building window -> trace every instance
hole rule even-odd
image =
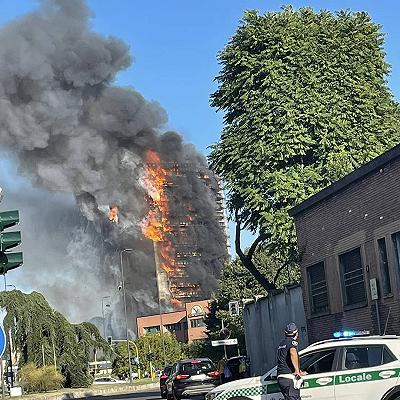
[[[394,247],[395,253],[395,258],[397,266],[397,273],[400,273],[400,232],[399,232],[392,234],[392,239]]]
[[[325,273],[324,263],[321,262],[312,266],[307,269],[309,282],[310,291],[311,313],[314,314],[320,313],[328,311],[329,306],[328,299],[328,294],[326,278]]]
[[[390,295],[392,292],[391,282],[390,277],[387,252],[385,238],[382,238],[378,240],[379,255],[379,261],[382,279],[383,292],[384,296]]]
[[[181,329],[181,325],[180,323],[177,323],[173,324],[168,324],[163,326],[170,332],[180,331]]]
[[[347,306],[366,302],[367,299],[364,281],[363,266],[362,267],[360,247],[349,252],[339,255],[343,287],[344,303]]]
[[[191,328],[202,327],[206,326],[205,325],[204,320],[203,318],[199,318],[195,319],[191,319],[190,324],[191,322]]]
[[[150,327],[146,327],[145,329],[146,333],[156,333],[160,332],[160,326],[152,326]]]

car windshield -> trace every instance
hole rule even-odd
[[[181,364],[180,369],[180,373],[190,375],[194,375],[203,373],[207,373],[215,370],[215,368],[211,361],[192,361],[194,362],[189,362]]]

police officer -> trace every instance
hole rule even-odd
[[[300,370],[300,366],[297,346],[298,348],[298,329],[295,323],[289,323],[285,330],[285,337],[279,344],[277,352],[277,366],[278,384],[285,400],[301,400],[298,380],[307,373]]]

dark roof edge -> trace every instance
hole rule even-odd
[[[334,195],[356,181],[359,180],[387,164],[396,158],[400,157],[400,145],[397,145],[388,151],[370,161],[327,187],[296,206],[289,210],[289,215],[294,217],[321,201],[329,197]]]

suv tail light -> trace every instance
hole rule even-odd
[[[213,372],[209,372],[207,375],[211,377],[216,377],[220,376],[220,373],[217,371],[211,371]]]
[[[184,374],[178,374],[175,379],[178,380],[186,379],[190,377],[190,375]]]

